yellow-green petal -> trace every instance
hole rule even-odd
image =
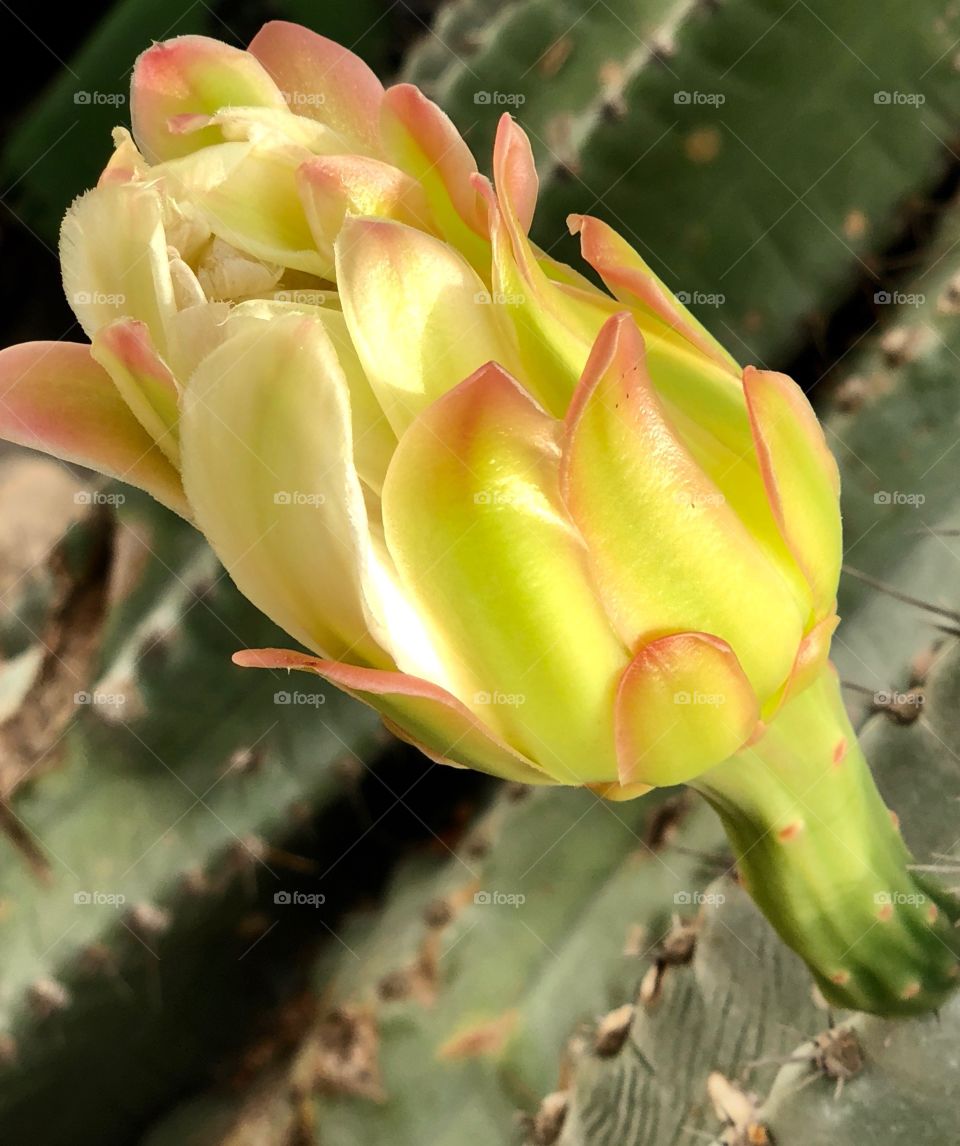
[[[490,364],[425,410],[402,438],[384,486],[383,509],[387,542],[403,587],[442,640],[457,696],[499,732],[507,742],[562,783],[603,782],[617,778],[611,717],[616,683],[629,657],[612,631],[590,583],[582,544],[558,501],[556,424],[502,369]]]

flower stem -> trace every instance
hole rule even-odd
[[[831,667],[779,712],[759,740],[692,782],[720,814],[737,857],[738,869],[745,886],[786,943],[807,961],[824,996],[835,1005],[885,1015],[916,1014],[937,1008],[958,983],[960,934],[953,926],[960,915],[960,903],[931,880],[908,869],[911,858],[890,811],[884,805],[845,712],[836,675]]]

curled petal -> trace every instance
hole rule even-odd
[[[739,377],[740,369],[725,349],[679,301],[638,254],[615,230],[599,219],[589,216],[572,215],[567,219],[571,234],[580,234],[582,256],[599,274],[608,287],[619,300],[632,308],[639,325],[644,330],[644,318],[656,320],[680,335],[692,346],[709,357],[735,377]]]
[[[163,504],[186,517],[190,516],[177,472],[127,406],[108,374],[91,358],[88,346],[59,342],[33,342],[0,350],[0,437],[8,441],[41,450],[56,457],[91,468],[147,491]]]
[[[188,35],[155,44],[140,55],[134,67],[131,91],[131,112],[134,134],[141,150],[150,162],[158,162],[184,155],[222,141],[223,137],[216,126],[188,135],[170,130],[170,119],[186,115],[212,115],[226,107],[259,106],[285,108],[283,96],[262,65],[250,54],[213,39],[201,36]]]
[[[137,148],[129,131],[122,127],[116,127],[112,132],[114,151],[98,180],[97,186],[112,183],[128,183],[142,179],[150,168]]]
[[[108,183],[86,193],[73,203],[64,218],[60,236],[60,256],[66,297],[91,341],[98,329],[120,317],[131,316],[145,323],[161,353],[166,349],[169,325],[176,309],[159,194],[154,187],[137,184]]]
[[[388,89],[384,96],[381,121],[382,135],[387,158],[423,186],[436,228],[454,246],[479,270],[489,265],[489,247],[486,241],[487,230],[482,201],[474,185],[477,167],[474,157],[449,117],[413,84],[398,84]]]
[[[375,395],[358,357],[343,315],[340,311],[310,303],[300,297],[310,292],[280,292],[294,298],[256,299],[238,304],[232,308],[224,328],[232,334],[240,325],[267,321],[293,313],[308,314],[321,323],[335,350],[348,387],[353,441],[354,462],[359,477],[376,494],[380,493],[388,466],[397,445],[397,439]]]
[[[732,646],[759,696],[774,696],[789,673],[801,636],[805,615],[790,586],[674,432],[646,372],[642,337],[632,319],[624,313],[610,320],[600,333],[569,412],[562,475],[566,503],[585,540],[599,591],[621,637],[632,648],[666,631],[709,631]]]
[[[816,617],[823,617],[832,612],[842,560],[842,542],[839,506],[839,473],[814,412],[800,388],[785,374],[748,368],[744,371],[743,382],[755,445],[767,491],[781,533],[812,588]]]
[[[179,470],[178,421],[178,387],[170,371],[156,352],[146,325],[133,319],[120,319],[99,330],[93,339],[90,354],[109,374],[131,411],[175,467]]]
[[[392,731],[418,747],[437,762],[472,768],[501,778],[533,784],[551,783],[551,779],[533,764],[500,740],[479,718],[445,690],[423,679],[396,672],[359,668],[352,665],[323,660],[288,650],[263,649],[238,651],[232,659],[240,666],[274,669],[299,669],[315,673],[379,711]]]
[[[220,129],[224,142],[250,142],[268,145],[292,143],[318,155],[337,154],[349,150],[346,141],[328,126],[315,120],[292,114],[286,107],[229,107],[211,115],[192,114],[174,117],[170,122],[170,130],[179,134],[188,134],[214,126]]]
[[[514,351],[495,319],[490,293],[469,265],[449,245],[412,227],[384,220],[348,217],[336,242],[336,273],[344,313],[357,353],[392,427],[400,435],[417,413],[491,359],[512,367]]]
[[[302,148],[291,145],[264,147],[249,143],[233,142],[221,144],[154,169],[153,174],[164,181],[166,191],[191,202],[201,213],[213,233],[236,248],[263,261],[325,277],[333,270],[330,264],[316,250],[297,187],[296,170],[308,155]]]
[[[627,660],[626,650],[613,634],[589,583],[581,542],[560,507],[557,491],[556,425],[502,369],[491,363],[424,410],[401,439],[384,487],[383,510],[387,543],[404,589],[442,642],[456,694],[509,742],[561,783],[608,782],[616,776],[610,715],[616,681]]]
[[[342,46],[302,26],[282,21],[271,21],[264,25],[249,45],[249,53],[261,63],[282,91],[291,110],[298,115],[318,120],[332,128],[349,144],[349,151],[374,156],[380,155],[379,118],[384,89],[376,76],[360,58]]]
[[[269,321],[244,323],[201,363],[185,394],[180,424],[184,483],[198,523],[241,591],[296,639],[325,653],[376,665],[391,664],[368,629],[366,598],[372,560],[362,491],[353,464],[349,401],[346,383],[334,349],[320,322],[295,312]]]
[[[527,136],[508,114],[504,114],[499,122],[495,140],[493,162],[495,183],[500,195],[507,200],[516,216],[518,225],[525,232],[529,231],[535,210],[538,188],[538,179],[532,150]]]
[[[620,781],[624,786],[639,782],[665,787],[684,782],[732,756],[750,737],[759,722],[759,703],[734,653],[726,643],[705,633],[687,632],[662,637],[642,646],[624,673],[617,692],[615,722]]]
[[[422,187],[402,171],[380,161],[355,155],[336,155],[308,160],[297,171],[297,181],[307,218],[318,250],[332,263],[334,242],[347,216],[368,216],[393,220],[424,230],[430,230],[430,210]]]

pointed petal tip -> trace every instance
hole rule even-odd
[[[403,739],[419,748],[434,761],[460,767],[473,767],[493,775],[532,784],[554,783],[542,770],[495,735],[480,718],[449,692],[428,680],[393,670],[373,669],[316,657],[293,650],[273,649],[239,650],[233,657],[233,662],[243,667],[305,670],[316,674],[378,711],[388,728]]]

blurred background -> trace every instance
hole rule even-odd
[[[786,1055],[823,1023],[803,975],[735,885],[720,829],[706,808],[677,791],[615,806],[584,792],[528,792],[436,766],[387,736],[370,713],[339,695],[231,667],[233,650],[289,642],[242,600],[192,530],[134,493],[21,451],[5,451],[0,471],[0,1141],[45,1146],[360,1146],[518,1142],[657,1146],[747,1132],[736,1102],[707,1101],[709,1071],[739,1078],[748,1060]],[[882,0],[414,0],[130,0],[51,11],[15,0],[0,4],[6,66],[0,73],[0,343],[82,337],[60,289],[56,234],[68,203],[98,178],[115,124],[128,122],[129,69],[151,40],[201,32],[243,47],[266,19],[297,20],[357,51],[383,79],[416,81],[451,115],[486,170],[498,116],[513,113],[531,135],[542,180],[534,237],[554,255],[576,261],[565,215],[593,213],[614,224],[740,361],[792,372],[819,408],[843,472],[847,562],[860,571],[843,582],[837,662],[874,753],[882,786],[919,857],[954,852],[958,735],[915,698],[936,663],[927,696],[960,696],[953,646],[957,590],[960,259],[960,4]],[[802,1129],[823,1114],[815,1087],[803,1099],[762,1108],[780,1143],[827,1141]],[[934,1128],[952,1121],[888,1065],[870,1095],[890,1094]],[[882,1102],[831,1111],[831,1141],[862,1142],[866,1117],[890,1124]],[[938,820],[929,818],[909,766],[921,759]],[[776,1065],[750,1083],[765,1095]],[[888,587],[941,611],[895,601]]]

